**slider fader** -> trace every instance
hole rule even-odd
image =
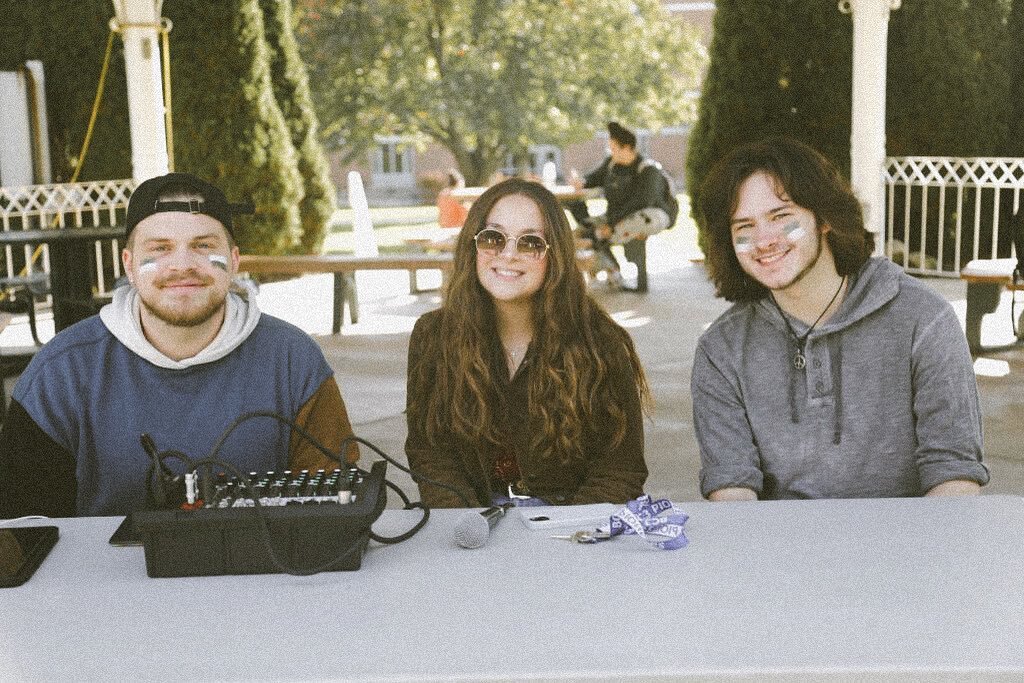
[[[132,514],[145,549],[147,574],[152,577],[168,577],[264,573],[359,569],[372,525],[386,506],[385,481],[386,461],[377,461],[367,473],[354,467],[330,471],[289,471],[248,474],[249,486],[237,479],[220,474],[204,480],[202,475],[189,474],[185,482],[185,504],[171,509],[140,511]]]
[[[227,508],[254,507],[254,495],[262,506],[344,504],[354,503],[354,491],[362,485],[362,475],[357,468],[351,467],[346,470],[318,470],[312,473],[308,470],[258,473],[250,472],[248,476],[251,486],[251,490],[236,478],[230,478],[224,473],[219,473],[215,479],[215,486],[211,499],[205,502],[205,507],[222,509]]]

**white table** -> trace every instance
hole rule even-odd
[[[5,680],[258,679],[521,680],[525,679],[666,680],[732,675],[742,679],[922,680],[1024,679],[1024,497],[993,496],[980,498],[688,504],[690,547],[674,551],[655,550],[634,537],[588,546],[550,539],[511,516],[500,523],[483,549],[465,551],[452,545],[452,529],[464,511],[438,511],[420,535],[396,547],[371,546],[359,571],[298,578],[282,575],[172,579],[147,579],[141,548],[112,548],[106,541],[120,520],[113,518],[61,520],[61,540],[33,578],[22,588],[0,590],[0,678]],[[376,527],[392,533],[412,520],[414,513],[387,511]]]

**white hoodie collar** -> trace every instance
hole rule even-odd
[[[112,302],[101,309],[100,318],[111,334],[137,355],[159,367],[171,369],[182,369],[219,360],[235,349],[252,333],[258,322],[261,314],[255,301],[255,287],[247,281],[240,280],[235,283],[243,285],[243,296],[231,291],[227,296],[224,321],[218,333],[211,343],[194,356],[178,361],[170,358],[154,347],[146,338],[142,330],[140,314],[140,300],[137,290],[131,286],[123,286],[115,289]]]

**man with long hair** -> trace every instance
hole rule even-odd
[[[456,244],[453,270],[441,309],[424,314],[415,325],[409,345],[406,454],[424,502],[433,507],[488,506],[516,498],[555,504],[622,502],[640,496],[648,473],[643,454],[642,406],[649,398],[645,377],[630,337],[591,297],[576,264],[574,242],[568,220],[554,195],[537,182],[512,178],[491,187],[473,204]]]
[[[973,494],[989,480],[982,461],[981,413],[971,358],[956,316],[946,300],[884,258],[872,258],[874,235],[865,229],[859,202],[832,163],[811,148],[784,137],[735,148],[713,168],[702,186],[700,216],[708,241],[708,268],[719,295],[734,303],[699,339],[691,381],[695,428],[702,458],[701,492],[711,500],[938,495]]]

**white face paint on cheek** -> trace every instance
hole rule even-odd
[[[747,236],[740,236],[735,238],[734,243],[734,248],[737,253],[745,253],[750,252],[754,249],[753,240]]]
[[[801,238],[807,234],[807,230],[798,223],[794,221],[786,226],[784,229],[789,240],[795,241]]]
[[[216,254],[210,254],[208,258],[211,264],[225,271],[229,270],[228,269],[228,261],[227,257],[222,255]]]
[[[142,274],[149,274],[155,272],[159,269],[159,265],[157,264],[156,259],[146,259],[139,265],[139,272]]]

